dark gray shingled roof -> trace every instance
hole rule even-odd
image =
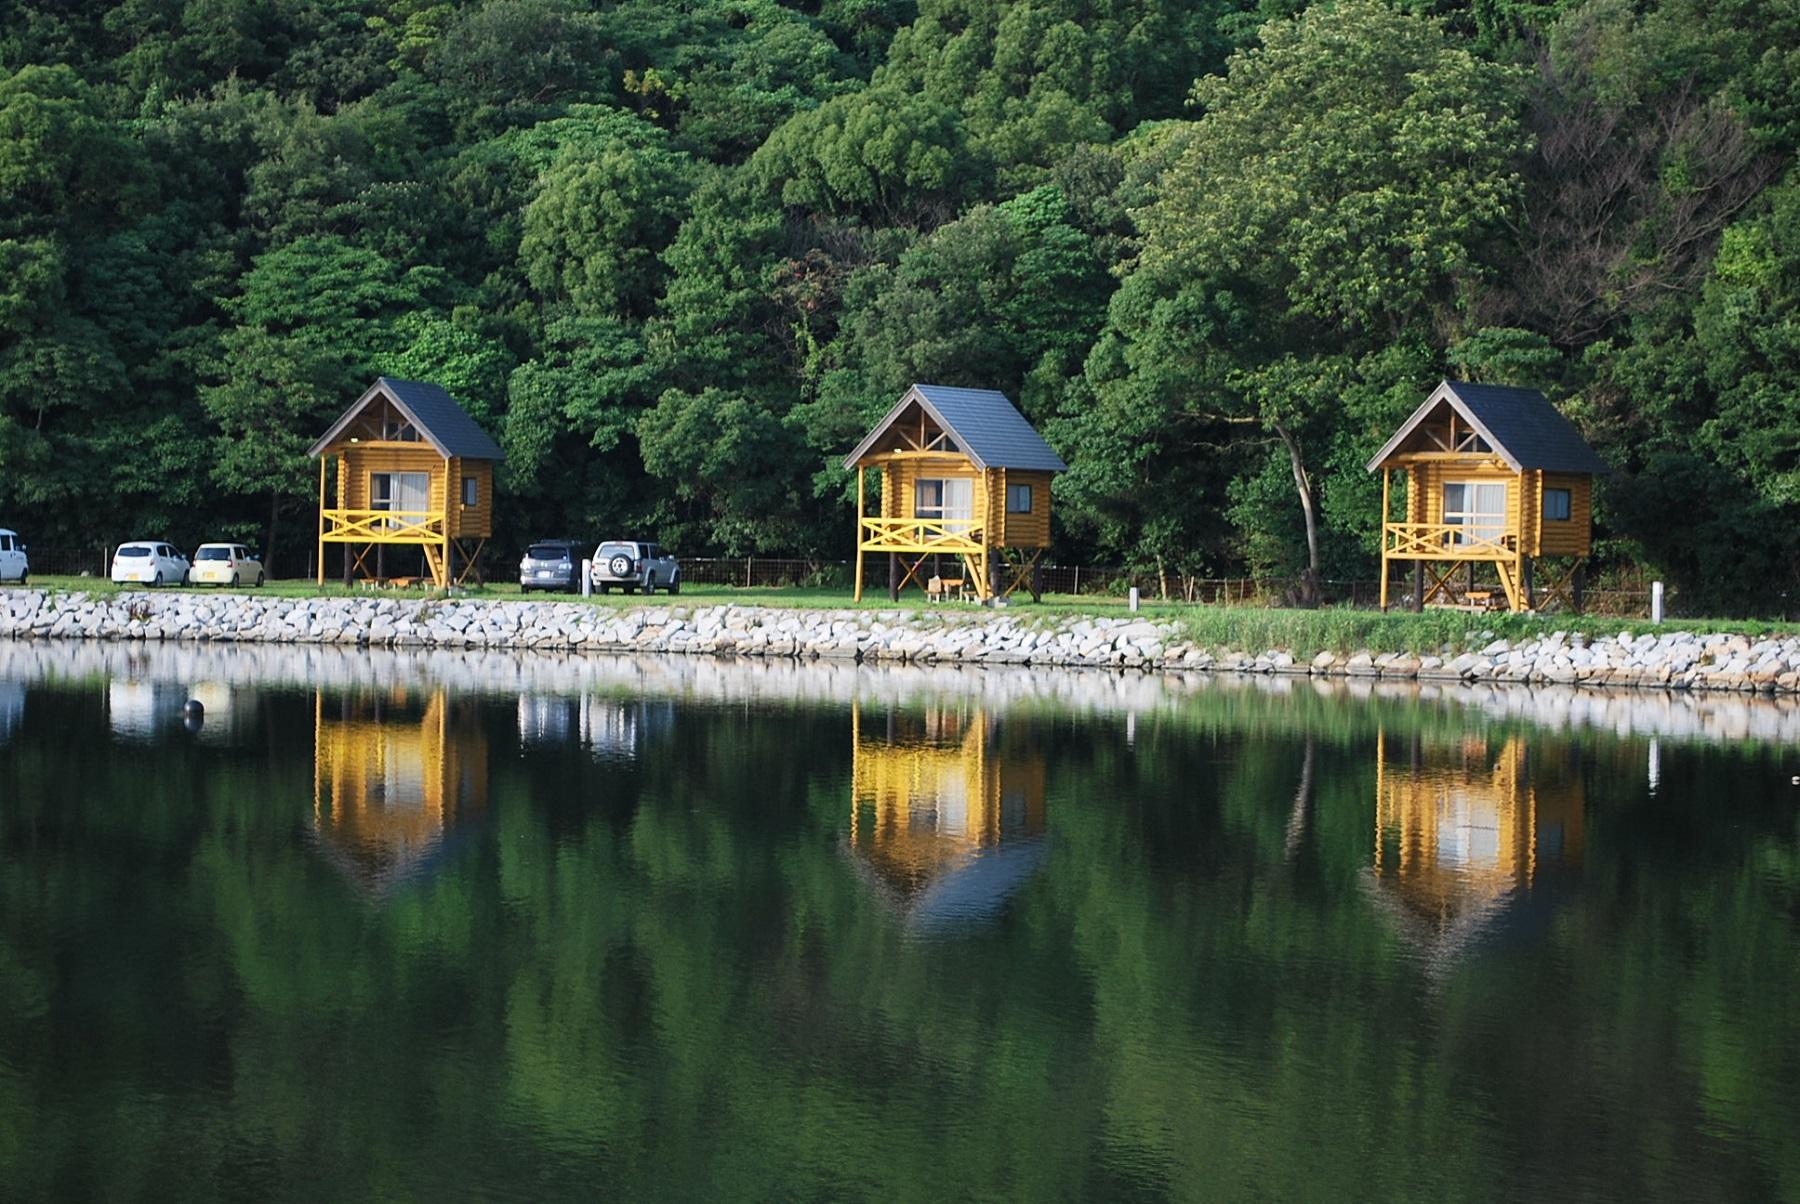
[[[425,439],[444,456],[478,460],[504,460],[504,453],[495,442],[444,389],[434,384],[381,376],[311,449],[310,454],[316,456],[329,445],[362,407],[378,392],[384,392],[406,413]]]
[[[1449,403],[1486,438],[1493,450],[1516,469],[1605,475],[1611,470],[1584,441],[1572,423],[1557,410],[1542,392],[1532,389],[1445,380],[1367,465],[1370,472],[1379,467],[1442,400]]]
[[[1004,394],[992,389],[974,389],[915,383],[843,463],[851,468],[915,399],[957,442],[978,467],[1060,472],[1068,468]]]

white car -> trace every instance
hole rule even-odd
[[[185,583],[189,568],[188,559],[169,543],[158,541],[134,541],[122,544],[115,550],[111,564],[110,580],[115,584],[178,585]]]
[[[26,555],[26,547],[13,530],[0,528],[0,582],[12,581],[22,584],[27,582],[29,574],[29,565]]]
[[[221,586],[264,585],[265,575],[260,559],[243,544],[209,543],[200,546],[195,553],[188,575],[189,582],[196,585],[207,584]]]
[[[680,593],[680,570],[677,560],[656,544],[630,541],[605,541],[598,546],[592,559],[590,577],[595,589],[604,594],[616,585],[627,593],[642,592],[648,596],[660,588],[671,594]]]

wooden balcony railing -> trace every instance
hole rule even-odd
[[[944,553],[979,552],[985,548],[983,526],[974,520],[953,519],[885,518],[865,516],[862,520],[862,550],[876,552],[903,552]]]
[[[373,543],[399,543],[442,542],[446,537],[444,516],[439,512],[360,509],[327,509],[322,512],[323,526],[321,537],[324,542]]]
[[[1388,523],[1385,528],[1384,554],[1390,558],[1432,560],[1491,560],[1516,556],[1518,549],[1517,535],[1499,526],[1434,523]]]

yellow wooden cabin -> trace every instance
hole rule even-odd
[[[907,584],[952,581],[954,590],[985,602],[1025,586],[1036,597],[1042,595],[1036,566],[1050,539],[1051,482],[1066,466],[1002,392],[915,383],[843,462],[857,473],[856,598],[861,599],[865,558],[872,554],[889,556],[889,595],[895,599]],[[871,467],[880,470],[880,512],[866,513],[865,477]]]
[[[849,847],[881,893],[914,923],[929,926],[986,918],[997,913],[1013,890],[1034,870],[1042,854],[1047,773],[1043,752],[1018,737],[1023,729],[1004,730],[980,705],[965,698],[912,708],[890,705],[873,708],[852,702],[853,757]]]
[[[472,707],[455,703],[445,688],[438,687],[422,700],[403,691],[315,696],[314,835],[336,865],[372,894],[381,895],[416,875],[438,852],[452,826],[486,810],[488,786],[487,741]]]
[[[492,533],[495,467],[504,457],[500,448],[441,387],[381,376],[312,447],[309,454],[320,460],[317,583],[325,582],[327,544],[342,546],[345,585],[357,578],[385,580],[425,577],[440,589],[465,580],[474,571],[480,551]],[[408,549],[420,559],[407,562]]]
[[[1593,478],[1609,470],[1564,416],[1537,390],[1444,380],[1366,466],[1383,474],[1381,607],[1388,608],[1392,564],[1413,564],[1412,607],[1460,604],[1477,607],[1501,600],[1513,611],[1540,610],[1559,603],[1579,612],[1590,547]],[[1405,518],[1395,522],[1392,508],[1396,473],[1403,474]],[[1498,579],[1497,591],[1476,589],[1475,572],[1490,566]]]
[[[1508,736],[1496,746],[1480,734],[1453,741],[1430,741],[1417,735],[1397,740],[1377,735],[1376,812],[1373,859],[1373,878],[1404,934],[1418,947],[1441,960],[1459,951],[1540,884],[1547,874],[1577,869],[1583,856],[1586,794],[1579,766],[1536,754],[1523,736]]]

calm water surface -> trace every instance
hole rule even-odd
[[[7,1199],[1490,1200],[1800,1200],[1800,722],[1776,703],[1219,682],[731,664],[0,644],[0,1195]],[[204,701],[205,725],[185,730],[180,704]]]

